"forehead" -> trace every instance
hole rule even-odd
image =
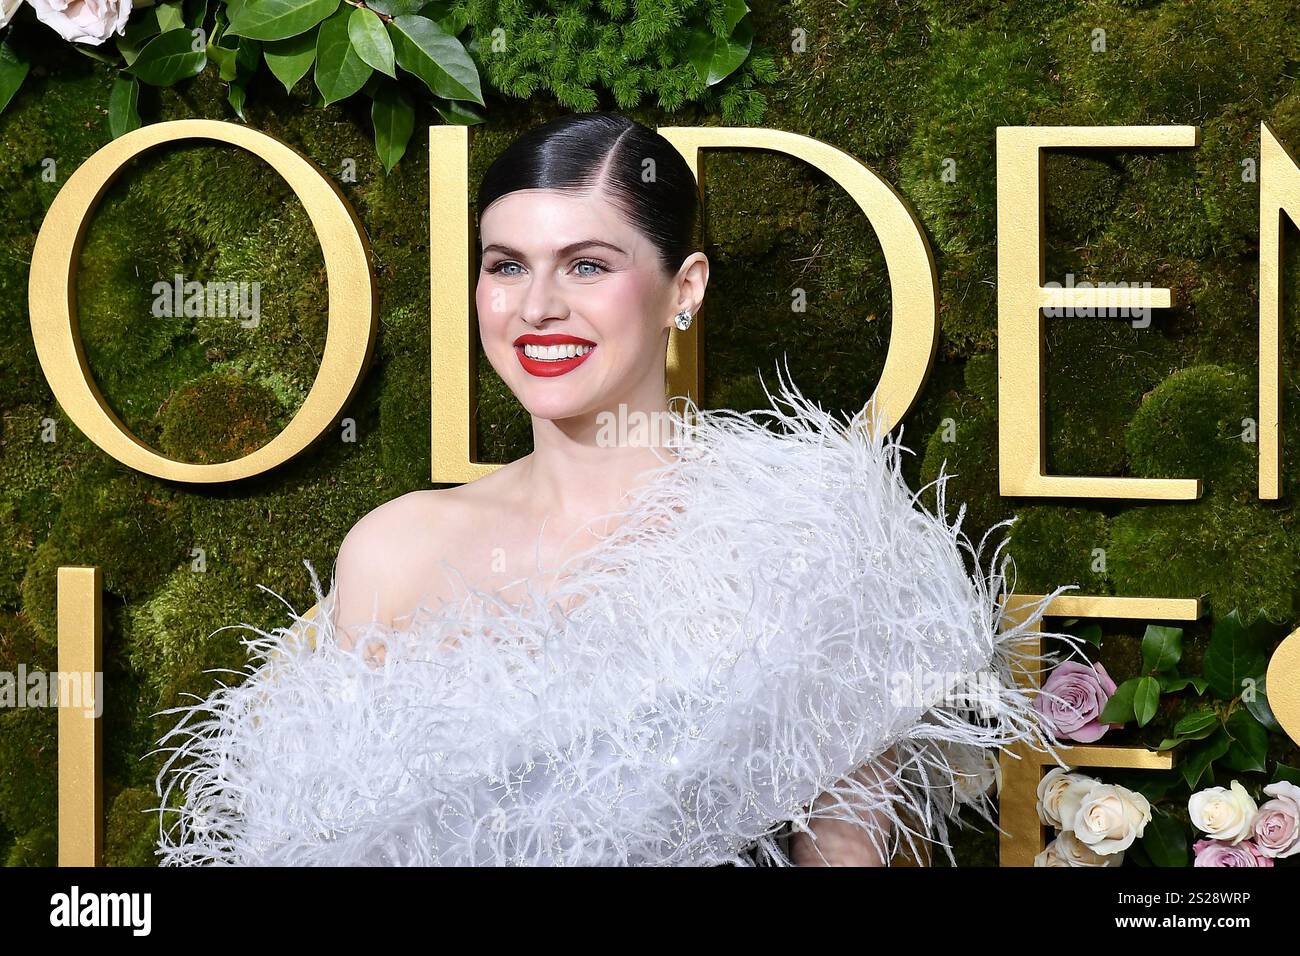
[[[602,192],[576,192],[553,189],[522,189],[504,195],[490,205],[480,217],[480,234],[484,245],[497,241],[507,241],[518,247],[547,248],[586,238],[617,240],[619,245],[630,249],[645,240],[627,223],[617,206]]]

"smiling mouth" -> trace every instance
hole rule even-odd
[[[597,346],[588,340],[569,335],[553,334],[545,335],[527,334],[516,338],[514,348],[521,365],[529,374],[539,377],[553,377],[565,374],[575,369],[588,359]]]

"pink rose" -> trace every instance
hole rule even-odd
[[[1274,867],[1274,861],[1260,851],[1251,840],[1246,840],[1233,844],[1207,839],[1203,839],[1194,843],[1195,860],[1194,867],[1247,867]]]
[[[66,40],[91,45],[100,45],[114,33],[120,34],[124,33],[128,17],[132,9],[132,0],[29,0],[39,20],[54,29]]]
[[[1254,840],[1260,852],[1271,858],[1285,858],[1300,853],[1300,787],[1285,781],[1264,786],[1264,792],[1275,797],[1259,807],[1253,826]]]
[[[1102,724],[1098,719],[1105,704],[1116,691],[1116,685],[1100,663],[1089,666],[1067,661],[1054,668],[1034,701],[1035,708],[1053,725],[1057,737],[1083,743],[1090,743],[1099,739],[1112,727],[1121,725]]]

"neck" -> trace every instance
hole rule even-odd
[[[527,458],[526,484],[531,500],[541,502],[545,514],[577,525],[597,516],[622,509],[624,496],[641,485],[647,472],[673,459],[672,449],[663,447],[663,426],[668,420],[668,408],[662,376],[657,376],[623,397],[611,409],[563,420],[533,419],[534,450]]]

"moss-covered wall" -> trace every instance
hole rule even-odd
[[[1073,582],[1096,594],[1204,596],[1212,616],[1259,609],[1288,624],[1297,618],[1299,464],[1290,461],[1281,502],[1255,498],[1255,447],[1238,437],[1255,408],[1258,185],[1242,180],[1242,159],[1258,158],[1261,119],[1300,150],[1300,34],[1290,0],[1161,2],[799,2],[754,4],[758,43],[778,52],[783,70],[762,123],[832,143],[872,166],[908,196],[929,234],[940,270],[942,336],[935,371],[903,430],[914,485],[951,471],[949,502],[966,501],[971,533],[1018,513],[1012,544],[1022,592]],[[376,505],[427,484],[429,392],[427,147],[419,139],[388,177],[374,156],[367,117],[347,106],[319,109],[266,83],[249,99],[248,124],[284,139],[335,175],[352,158],[357,181],[341,183],[373,243],[381,305],[376,359],[347,414],[356,420],[355,442],[334,433],[282,469],[239,486],[198,490],[131,473],[90,444],[58,409],[36,360],[26,312],[28,261],[45,210],[67,175],[110,138],[105,111],[112,74],[89,60],[67,54],[36,70],[0,122],[0,670],[54,665],[56,567],[97,564],[105,575],[107,862],[149,865],[157,820],[146,813],[161,758],[150,747],[172,720],[153,713],[213,688],[211,668],[241,665],[240,622],[267,628],[286,622],[285,609],[260,583],[303,609],[313,602],[304,558],[327,577],[345,531]],[[100,389],[135,433],[168,454],[190,461],[226,461],[264,444],[298,408],[318,368],[326,326],[322,255],[301,207],[273,172],[233,148],[173,148],[141,159],[104,200],[85,242],[79,289],[83,342]],[[703,320],[709,405],[753,408],[782,354],[805,392],[829,406],[858,408],[882,369],[890,334],[888,283],[877,239],[848,196],[818,173],[780,155],[710,153],[706,245],[713,272]],[[1148,281],[1174,289],[1177,305],[1141,329],[1117,319],[1052,319],[1047,333],[1049,466],[1054,473],[1203,477],[1206,491],[1198,502],[1145,504],[1001,499],[996,478],[995,128],[1003,124],[1200,124],[1204,145],[1190,151],[1061,153],[1048,159],[1048,278]],[[55,711],[0,713],[0,857],[16,864],[54,861]],[[246,330],[234,319],[154,318],[152,284],[175,275],[261,282],[261,325]],[[502,461],[527,451],[527,418],[483,363],[481,440],[484,457]],[[473,156],[474,177],[513,136],[559,111],[545,99],[492,101]],[[233,118],[211,70],[189,86],[147,94],[140,108],[153,119]],[[1137,673],[1139,624],[1112,626],[1101,657],[1117,680]],[[963,834],[959,863],[995,862],[996,832]],[[630,112],[651,126],[718,123],[699,110]],[[1296,354],[1298,261],[1287,256],[1287,356]],[[1300,388],[1286,383],[1286,438],[1299,448]],[[1296,749],[1279,739],[1270,756],[1295,767]],[[1113,739],[1158,741],[1158,723]],[[806,30],[807,52],[789,52],[793,30]],[[1189,629],[1193,661],[1209,620]],[[795,288],[807,290],[807,312],[790,309]],[[1106,29],[1106,52],[1092,51],[1094,28]],[[944,182],[945,159],[955,160],[956,181]]]

